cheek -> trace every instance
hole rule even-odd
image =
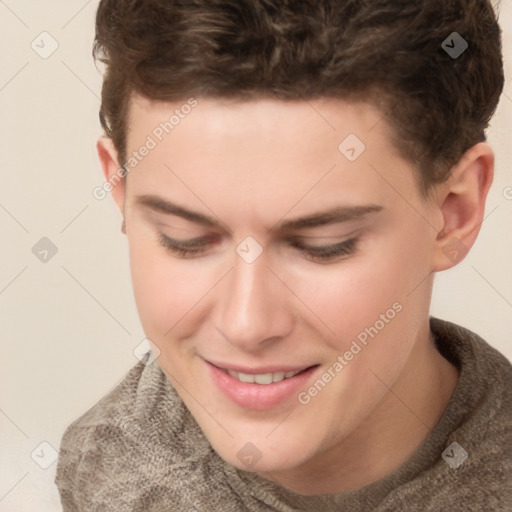
[[[401,341],[393,334],[400,331],[413,333],[419,317],[428,305],[429,294],[425,288],[429,283],[428,251],[425,241],[425,234],[419,233],[417,228],[404,226],[403,231],[398,230],[381,236],[367,245],[372,248],[361,252],[358,256],[331,266],[313,267],[294,277],[295,285],[299,296],[304,298],[304,302],[318,317],[315,323],[320,331],[325,334],[324,340],[339,354],[349,349],[352,341],[358,338],[369,341],[373,339],[366,329],[374,334],[378,330],[377,339],[387,339],[386,344],[387,349],[391,349]]]
[[[322,321],[339,336],[345,333],[353,333],[367,325],[369,321],[374,322],[378,317],[379,313],[387,310],[393,303],[399,299],[402,277],[396,268],[396,262],[391,253],[388,258],[382,257],[382,252],[376,257],[372,254],[366,254],[334,265],[329,268],[311,268],[310,275],[304,273],[296,277],[296,285],[300,296],[305,298],[304,303],[312,308]]]
[[[167,254],[164,249],[141,240],[130,241],[130,265],[135,299],[142,324],[149,338],[160,339],[164,336],[172,336],[173,330],[178,329],[178,324],[181,329],[188,323],[183,321],[187,316],[187,322],[193,313],[193,307],[209,290],[208,281],[201,277],[194,265],[177,261]]]

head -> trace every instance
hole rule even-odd
[[[369,377],[369,367],[391,383],[398,378],[428,321],[433,274],[459,263],[477,236],[492,179],[493,153],[485,141],[485,130],[496,107],[503,83],[499,30],[491,4],[486,0],[408,2],[404,0],[311,2],[102,0],[98,9],[95,56],[106,64],[100,118],[106,135],[97,143],[101,165],[126,224],[135,297],[144,331],[159,353],[158,361],[219,455],[245,470],[243,448],[250,441],[262,456],[255,468],[270,471],[296,467],[324,451],[358,427],[383,396],[382,385]],[[268,393],[240,399],[222,392],[223,372],[215,367],[271,373],[311,368],[295,391],[280,401]],[[445,50],[444,40],[456,31],[469,45],[456,59]],[[332,376],[312,391],[311,374]],[[449,39],[452,48],[461,41]]]

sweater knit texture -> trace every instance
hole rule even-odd
[[[326,512],[369,512],[512,511],[512,365],[504,356],[476,334],[458,325],[431,317],[430,326],[438,351],[459,369],[459,381],[442,417],[425,442],[405,463],[381,479],[363,487],[338,494],[306,496],[291,491],[252,472],[240,470],[225,462],[213,449],[156,360],[149,364],[137,363],[117,386],[67,428],[61,440],[56,480],[64,512],[273,512],[311,511]]]

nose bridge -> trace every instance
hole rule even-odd
[[[288,310],[284,287],[267,267],[266,258],[262,255],[250,264],[237,254],[233,267],[220,291],[222,297],[217,302],[218,311],[216,317],[216,327],[224,336],[228,342],[242,346],[246,349],[254,348],[270,338],[284,336],[291,327],[291,312]]]

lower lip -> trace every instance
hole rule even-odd
[[[240,407],[256,410],[265,410],[276,406],[288,400],[291,396],[296,395],[299,391],[307,382],[318,368],[318,365],[310,368],[293,377],[285,379],[279,382],[268,384],[244,383],[233,377],[223,370],[207,362],[208,367],[213,380],[223,393],[232,401]]]

